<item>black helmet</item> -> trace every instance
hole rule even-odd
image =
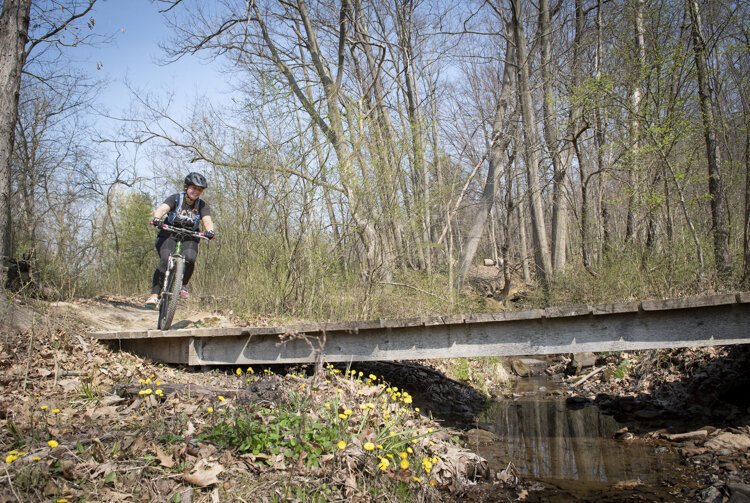
[[[202,188],[207,188],[207,183],[206,179],[202,174],[195,172],[191,172],[185,177],[184,181],[184,185],[187,186],[193,185]]]

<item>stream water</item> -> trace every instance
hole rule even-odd
[[[646,500],[673,501],[678,491],[668,489],[682,484],[678,480],[682,471],[679,455],[670,448],[639,439],[615,439],[616,434],[623,426],[615,421],[613,417],[602,414],[597,406],[570,408],[562,397],[548,396],[555,385],[544,377],[518,379],[512,398],[494,402],[480,417],[479,428],[494,433],[498,440],[477,446],[477,452],[486,459],[495,470],[501,470],[510,460],[523,478],[542,481],[549,487],[564,488],[567,494],[576,499],[594,489],[600,491],[641,488],[649,494]]]

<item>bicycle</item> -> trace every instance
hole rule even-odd
[[[196,238],[209,240],[203,232],[198,232],[188,229],[175,227],[168,224],[162,223],[158,228],[171,232],[176,242],[175,251],[170,254],[159,301],[157,329],[166,330],[170,328],[177,306],[179,298],[179,293],[182,287],[183,276],[185,264],[185,259],[181,253],[182,243],[186,238]]]

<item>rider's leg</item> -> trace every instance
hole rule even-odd
[[[152,285],[151,294],[159,294],[163,286],[164,276],[167,270],[169,257],[171,253],[173,253],[176,247],[176,243],[174,239],[170,237],[158,237],[155,244],[156,251],[160,258],[159,266],[155,270],[152,279]]]
[[[184,241],[182,245],[182,253],[185,258],[185,268],[183,276],[183,285],[188,285],[194,271],[194,267],[198,252],[198,247],[199,243],[194,241]]]

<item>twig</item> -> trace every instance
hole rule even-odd
[[[12,478],[8,470],[7,464],[3,467],[5,468],[5,472],[7,476],[9,486],[11,491],[14,495],[18,501],[22,501],[19,495],[16,491],[14,487],[12,482]]]
[[[581,384],[587,380],[591,377],[599,373],[604,370],[607,366],[601,366],[603,367],[596,368],[576,382],[570,386],[575,387]]]
[[[407,284],[395,282],[387,282],[381,281],[377,284],[385,285],[400,286],[412,289],[431,296],[448,303],[448,300],[444,298],[432,293]]]

